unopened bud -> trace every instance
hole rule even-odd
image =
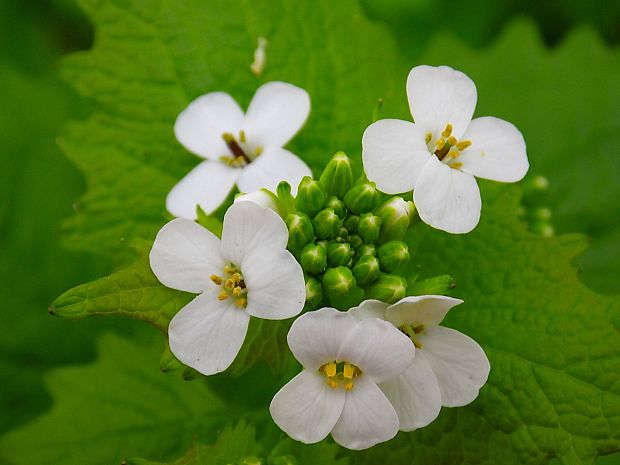
[[[332,158],[325,168],[319,180],[323,189],[327,195],[334,195],[339,198],[343,198],[345,194],[353,185],[353,173],[351,161],[344,152],[337,152]]]
[[[455,279],[448,275],[443,275],[416,282],[409,287],[409,295],[448,295],[456,286]]]
[[[316,236],[321,239],[331,239],[336,236],[340,226],[340,221],[338,217],[332,209],[327,208],[320,211],[314,218],[312,222]]]
[[[356,233],[359,225],[360,217],[357,215],[348,215],[344,222],[344,225],[350,233]]]
[[[352,250],[350,244],[345,242],[343,243],[337,243],[335,242],[330,244],[327,248],[327,260],[329,265],[333,267],[344,266],[348,264],[351,259],[352,255]]]
[[[312,222],[306,214],[299,212],[295,213],[292,213],[287,216],[285,222],[288,228],[289,232],[288,248],[293,251],[297,251],[300,250],[314,238],[314,231]]]
[[[319,274],[323,272],[327,265],[327,256],[325,248],[320,245],[312,244],[308,244],[303,249],[300,255],[300,260],[303,270],[312,274]]]
[[[371,299],[375,299],[389,303],[394,303],[403,298],[406,294],[407,282],[403,277],[389,274],[381,274],[377,280],[372,285],[366,289],[366,298]]]
[[[356,281],[350,269],[344,266],[340,266],[335,268],[328,268],[323,277],[323,286],[326,292],[331,298],[345,295],[356,287]]]
[[[317,309],[321,305],[323,298],[322,286],[320,281],[314,277],[309,277],[306,281],[306,302],[304,307],[306,311]]]
[[[402,240],[406,233],[415,210],[414,202],[407,202],[402,198],[397,196],[390,199],[378,208],[374,213],[381,218],[382,223],[379,240],[382,243],[391,240]]]
[[[408,263],[410,259],[410,256],[408,247],[403,241],[389,241],[377,248],[377,254],[382,270],[389,272],[393,271]]]
[[[298,188],[296,199],[296,208],[297,210],[305,213],[311,217],[314,217],[323,207],[325,200],[325,195],[319,182],[306,175],[301,181]]]
[[[348,240],[351,246],[354,250],[356,250],[362,246],[364,245],[364,240],[359,235],[355,234],[349,236]]]
[[[325,203],[325,207],[333,209],[336,214],[340,219],[344,219],[346,215],[346,209],[345,205],[343,201],[334,196],[330,196]]]
[[[379,238],[382,222],[381,218],[371,213],[364,213],[360,218],[358,229],[358,234],[367,242],[374,242]]]
[[[278,205],[280,209],[280,214],[285,218],[290,213],[295,212],[295,200],[291,193],[291,187],[289,183],[285,181],[281,181],[276,188],[276,193],[278,201]]]
[[[379,277],[380,271],[379,262],[377,258],[371,255],[365,255],[360,258],[352,269],[352,272],[359,285],[364,286],[373,282]]]
[[[372,211],[375,207],[380,197],[380,195],[376,188],[375,184],[371,182],[357,185],[350,189],[344,196],[344,202],[347,208],[353,212],[359,214]]]
[[[358,255],[359,256],[368,255],[375,256],[376,254],[376,248],[374,244],[364,244],[358,248],[356,251]]]

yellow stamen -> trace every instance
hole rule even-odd
[[[451,134],[453,129],[453,126],[449,123],[448,123],[442,133],[442,135],[444,138],[448,138]]]
[[[238,297],[243,293],[243,289],[239,286],[236,286],[232,291],[233,296]]]
[[[344,386],[345,391],[349,391],[353,389],[353,382],[351,381],[349,381],[345,383]]]
[[[343,376],[348,379],[352,379],[354,375],[354,367],[351,365],[347,363],[345,363],[343,369]]]
[[[222,301],[227,299],[229,296],[229,295],[226,291],[222,291],[218,296],[218,300]]]
[[[330,362],[332,363],[328,363],[325,367],[325,374],[329,377],[334,377],[336,374],[337,370],[337,366],[335,362]]]
[[[240,298],[235,300],[235,305],[239,308],[245,308],[247,305],[247,299],[245,298]]]
[[[457,144],[457,140],[454,136],[450,136],[447,140],[450,145],[453,146]]]
[[[430,142],[432,138],[432,132],[431,134],[430,132],[426,134],[426,136],[425,140],[426,144],[430,143]]]
[[[222,281],[222,279],[220,276],[213,274],[210,277],[211,281],[217,285],[221,285]]]
[[[237,272],[236,272],[232,274],[231,278],[237,285],[241,280],[241,275]]]
[[[241,143],[245,143],[246,141],[246,135],[244,130],[241,130],[239,133],[239,139]]]
[[[460,169],[463,165],[463,163],[459,162],[454,162],[456,163],[451,163],[449,166],[454,169]]]
[[[338,383],[334,380],[332,379],[328,379],[327,383],[331,388],[336,389],[338,387]]]
[[[472,145],[471,141],[467,140],[462,140],[464,141],[461,141],[456,144],[456,148],[460,151],[462,151],[466,149]]]
[[[451,158],[457,158],[460,154],[458,150],[456,148],[452,147],[449,151],[447,155],[448,156]]]
[[[236,271],[234,267],[231,267],[227,265],[224,268],[224,272],[229,275],[235,272]]]
[[[227,290],[232,291],[236,285],[235,281],[234,280],[229,278],[230,279],[227,279],[224,285],[224,288]]]
[[[256,147],[255,153],[255,157],[257,157],[262,154],[263,150],[263,147],[258,147],[257,149]]]
[[[445,139],[441,138],[435,143],[436,150],[441,150],[444,146],[446,142]]]

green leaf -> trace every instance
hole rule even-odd
[[[152,0],[147,7],[136,0],[109,2],[83,0],[82,4],[97,27],[95,45],[91,51],[75,54],[66,60],[63,67],[64,74],[80,93],[92,101],[95,111],[88,120],[71,125],[60,141],[65,152],[85,173],[89,187],[87,194],[78,202],[76,215],[66,223],[66,243],[70,246],[99,253],[125,255],[120,239],[132,237],[151,239],[166,220],[165,199],[168,191],[201,160],[190,154],[174,139],[173,126],[177,116],[194,98],[211,91],[226,91],[245,107],[258,86],[266,81],[281,80],[291,82],[308,90],[312,99],[312,110],[305,128],[293,140],[289,148],[303,157],[316,172],[336,150],[359,152],[359,137],[370,121],[377,99],[393,93],[392,82],[400,88],[402,78],[391,41],[384,31],[366,20],[353,0],[305,2],[270,0],[230,2],[219,0],[206,3],[200,0],[182,1]],[[260,79],[255,77],[249,68],[259,35],[268,38],[267,65]],[[397,101],[397,106],[405,108],[406,102]]]
[[[240,412],[233,406],[226,406],[201,383],[189,383],[160,373],[153,354],[159,349],[148,344],[136,345],[116,336],[106,335],[99,343],[100,359],[89,365],[63,368],[46,375],[47,384],[55,403],[53,408],[35,421],[6,435],[0,443],[3,461],[16,465],[108,465],[120,462],[123,457],[142,454],[163,459],[177,456],[187,449],[196,435],[204,440],[209,440],[226,421],[233,421]]]

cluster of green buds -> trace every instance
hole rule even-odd
[[[303,178],[298,188],[296,198],[291,197],[288,185],[280,184],[277,195],[279,204],[289,230],[289,249],[299,261],[305,273],[307,294],[306,309],[311,310],[327,304],[339,308],[347,308],[365,299],[376,299],[391,303],[397,301],[406,295],[407,281],[403,275],[410,258],[409,248],[403,240],[415,214],[414,203],[397,196],[389,197],[377,190],[374,184],[363,177],[356,181],[351,160],[342,152],[338,152],[327,165],[318,181],[308,177]]]
[[[552,222],[552,212],[545,204],[547,200],[547,192],[549,188],[549,183],[548,179],[540,175],[528,178],[524,183],[524,192],[519,212],[519,216],[523,220],[530,230],[545,237],[550,237],[554,235],[555,231]]]

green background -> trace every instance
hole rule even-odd
[[[60,152],[55,141],[67,120],[83,118],[91,109],[60,79],[59,60],[68,53],[89,48],[93,41],[93,27],[80,9],[68,0],[31,1],[1,0],[0,11],[0,295],[0,435],[23,424],[52,408],[52,400],[43,378],[61,366],[85,363],[95,359],[99,334],[112,332],[132,340],[161,346],[151,329],[129,320],[87,319],[73,322],[54,319],[46,312],[51,301],[66,289],[108,273],[112,265],[105,256],[79,253],[63,246],[73,236],[62,236],[61,221],[71,215],[86,188],[83,176]],[[601,294],[620,293],[620,181],[618,177],[620,117],[610,122],[609,106],[620,99],[620,81],[608,78],[620,69],[618,46],[620,39],[620,2],[596,3],[571,0],[511,2],[507,0],[470,2],[422,0],[366,0],[362,2],[366,16],[381,23],[395,35],[401,53],[415,63],[421,60],[435,65],[444,60],[459,69],[477,68],[472,77],[480,86],[496,90],[487,99],[503,99],[507,83],[485,82],[484,68],[475,63],[494,51],[490,49],[530,20],[546,45],[531,44],[539,53],[523,48],[532,61],[520,61],[539,70],[541,84],[531,82],[531,106],[512,113],[523,117],[516,126],[549,125],[549,131],[563,131],[553,120],[533,120],[528,115],[536,112],[536,104],[552,104],[577,118],[585,114],[584,127],[599,129],[600,145],[593,148],[580,139],[580,134],[565,134],[565,145],[549,147],[548,153],[565,152],[565,160],[549,155],[543,150],[531,157],[532,174],[545,175],[550,181],[549,191],[526,200],[528,209],[546,205],[553,213],[552,223],[557,233],[582,232],[592,238],[592,247],[575,260],[584,283]],[[547,64],[555,59],[564,63],[565,73],[557,75],[557,96],[548,86]],[[592,51],[585,46],[574,51],[565,43],[580,34],[591,37]],[[510,67],[512,58],[503,54],[492,65]],[[618,454],[600,458],[597,463],[620,463]],[[592,67],[607,80],[591,81]],[[453,57],[435,55],[434,50],[453,50]],[[69,385],[73,382],[70,376],[54,378]],[[527,141],[541,147],[546,140]],[[573,82],[566,82],[565,75],[573,77]],[[602,125],[595,115],[606,121]]]

